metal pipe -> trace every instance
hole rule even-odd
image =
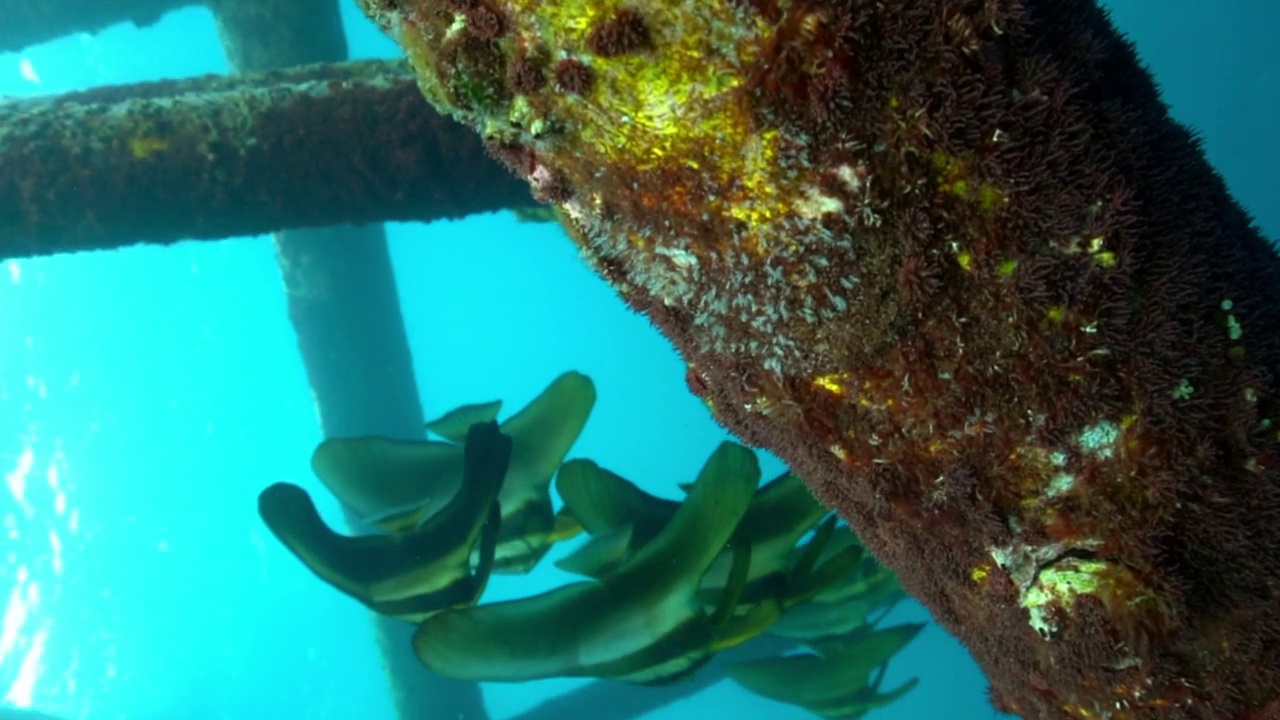
[[[138,242],[166,244],[181,240],[253,235],[283,229],[396,220],[431,221],[532,204],[527,188],[489,158],[477,139],[427,106],[406,66],[399,62],[366,61],[315,65],[236,78],[214,76],[102,88],[46,98],[0,103],[0,259],[119,247]]]

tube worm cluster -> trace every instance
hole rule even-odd
[[[1029,718],[1280,718],[1280,261],[1206,161],[1194,138],[1169,117],[1149,74],[1092,0],[363,0],[365,10],[403,45],[431,102],[478,130],[492,152],[560,211],[588,261],[676,344],[721,422],[746,440],[773,449],[843,516],[945,627],[966,643],[991,680],[994,705]]]

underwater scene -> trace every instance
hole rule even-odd
[[[0,720],[305,719],[419,720],[956,719],[1280,718],[1280,490],[1280,439],[1268,414],[1280,375],[1269,313],[1280,279],[1254,237],[1280,238],[1277,196],[1280,4],[1258,0],[1101,2],[1253,224],[1227,200],[1170,178],[1207,171],[1184,157],[1151,159],[1112,115],[1072,119],[1113,133],[1034,160],[1058,175],[1103,177],[1087,189],[984,169],[982,155],[919,150],[948,142],[992,148],[1019,128],[935,127],[908,110],[910,91],[866,81],[900,122],[891,140],[850,146],[926,168],[934,197],[916,208],[870,202],[879,183],[924,184],[849,158],[811,186],[792,183],[831,127],[863,118],[838,87],[878,76],[839,39],[858,36],[891,56],[917,15],[933,13],[961,68],[1018,76],[1021,49],[1081,65],[1063,107],[1114,81],[1099,108],[1155,99],[1092,23],[1094,0],[272,0],[27,1],[0,28]],[[739,323],[729,315],[772,287],[772,272],[733,280],[737,298],[715,299],[712,253],[663,244],[663,232],[716,234],[720,217],[755,232],[741,258],[772,242],[782,272],[797,272],[833,242],[828,217],[846,211],[845,192],[866,199],[849,232],[931,226],[938,248],[893,256],[879,311],[847,324],[858,342],[823,333],[875,280],[815,273],[776,292],[772,311]],[[753,98],[808,110],[742,118],[720,105],[688,129],[639,114],[602,120],[605,96],[706,108],[730,80],[710,72],[719,51],[756,60]],[[1037,233],[1039,209],[1004,211],[1038,192],[1079,202],[1065,271],[954,229]],[[182,134],[252,122],[314,127],[304,146],[288,132],[186,152]],[[1149,243],[1122,244],[1167,185],[1188,213],[1155,221],[1176,260],[1147,262]],[[975,286],[984,271],[1011,296],[1049,298],[1026,326],[1068,340],[1018,346],[1029,311]],[[1257,494],[1205,494],[1203,515],[1181,510],[1200,494],[1163,489],[1191,476],[1207,485],[1257,477]],[[967,341],[946,345],[932,312],[963,316],[962,304],[1010,319],[953,332]],[[1138,181],[1122,190],[1074,154],[1095,153]],[[1183,252],[1182,232],[1236,243],[1218,256]],[[653,66],[677,28],[708,43],[679,45],[683,65]],[[1054,17],[1097,46],[1032,37]],[[865,372],[805,364],[840,344]],[[150,102],[124,135],[108,136],[110,124],[132,112],[116,96]],[[1171,312],[1201,300],[1212,299],[1202,327]],[[823,283],[827,298],[815,309],[788,292]],[[1026,422],[1038,444],[1004,444],[1013,424]],[[408,120],[422,96],[448,120]],[[584,60],[551,46],[561,34],[582,40]],[[771,142],[809,129],[804,152]],[[173,159],[168,175],[120,170]],[[1071,498],[1128,482],[1103,502]],[[1129,292],[1123,314],[1095,295]],[[866,268],[884,260],[858,245]],[[933,345],[910,345],[913,327]]]

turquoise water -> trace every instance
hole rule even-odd
[[[254,511],[258,491],[282,479],[309,489],[332,525],[342,526],[338,506],[309,472],[309,454],[320,438],[313,402],[286,313],[286,301],[269,238],[261,237],[6,263],[0,274],[0,495],[0,704],[38,708],[66,719],[393,718],[367,611],[315,578],[268,534]],[[672,497],[725,435],[684,387],[684,366],[646,320],[628,313],[609,288],[584,268],[559,230],[499,214],[450,223],[387,226],[424,412],[430,417],[463,403],[503,397],[509,410],[520,407],[562,370],[579,369],[594,378],[600,400],[572,456],[594,458],[655,493]],[[1273,192],[1280,142],[1272,131],[1280,101],[1280,61],[1270,45],[1280,6],[1259,0],[1124,0],[1112,4],[1118,24],[1132,35],[1156,73],[1177,116],[1203,132],[1210,157],[1271,237],[1280,234],[1280,206]],[[0,96],[55,93],[97,85],[227,71],[211,15],[188,8],[145,30],[120,25],[93,37],[77,35],[0,57]],[[919,676],[919,688],[871,718],[992,718],[983,679],[963,649],[932,625],[892,662],[885,687]],[[729,715],[800,720],[812,716],[723,684],[646,716],[654,720]],[[581,681],[485,686],[487,709],[494,720],[512,718]],[[353,57],[394,57],[398,52],[351,5],[344,8]],[[497,578],[486,600],[525,595],[567,581],[546,563],[529,578]],[[925,619],[921,608],[907,602],[891,620]]]

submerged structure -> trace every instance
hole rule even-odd
[[[778,453],[971,651],[989,676],[997,708],[1031,718],[1280,718],[1280,379],[1280,259],[1229,194],[1189,133],[1170,118],[1148,73],[1093,0],[363,0],[364,9],[403,45],[432,104],[478,129],[491,151],[560,211],[587,258],[635,309],[650,316],[690,363],[690,382],[732,432]]]

